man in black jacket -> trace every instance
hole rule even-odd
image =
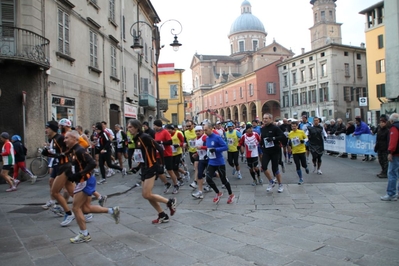
[[[146,121],[143,122],[144,133],[148,134],[149,135],[154,139],[155,139],[155,130],[153,130],[153,129],[149,127],[149,123]]]
[[[18,135],[13,135],[11,138],[13,145],[15,153],[15,160],[13,177],[15,185],[16,185],[17,187],[20,182],[18,179],[19,169],[26,173],[30,176],[32,185],[35,182],[37,178],[30,170],[26,168],[25,158],[26,154],[26,149],[22,142],[21,141],[21,137]]]
[[[263,115],[263,123],[264,125],[261,129],[261,140],[260,145],[262,149],[263,153],[262,160],[262,168],[265,174],[269,181],[269,184],[266,190],[267,192],[271,191],[275,184],[275,183],[269,174],[267,170],[268,165],[271,160],[272,166],[272,171],[277,180],[279,184],[278,192],[282,193],[284,189],[281,178],[281,174],[278,167],[281,154],[281,150],[280,143],[284,143],[286,139],[284,134],[279,127],[273,124],[273,116],[267,113]]]
[[[387,124],[388,120],[386,116],[382,115],[380,118],[379,126],[377,128],[376,144],[375,145],[374,150],[378,155],[378,160],[382,170],[378,175],[377,173],[377,177],[382,178],[387,178],[388,164],[388,155],[389,133],[389,128]]]

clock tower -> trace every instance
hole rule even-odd
[[[311,36],[311,49],[313,50],[326,45],[332,43],[342,44],[341,27],[342,23],[336,23],[336,4],[334,3],[338,0],[311,0],[310,2],[313,6],[313,13],[314,25],[310,28]]]

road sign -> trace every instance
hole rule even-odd
[[[367,97],[359,97],[359,106],[367,106]]]

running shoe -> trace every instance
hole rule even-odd
[[[184,177],[188,183],[189,179],[190,181],[190,174],[187,170],[185,174],[184,173]]]
[[[34,175],[32,176],[31,177],[31,181],[30,179],[32,185],[33,184],[36,182],[37,178],[38,177]]]
[[[169,190],[171,186],[171,184],[170,183],[166,183],[164,187],[164,194],[166,194]]]
[[[127,172],[126,168],[123,168],[122,171],[122,177],[126,177],[124,176],[128,173]]]
[[[178,186],[184,186],[184,180],[183,179],[179,179],[178,182]]]
[[[173,190],[172,194],[178,194],[179,192],[179,186],[177,185],[175,185]]]
[[[198,186],[196,182],[194,180],[190,185],[191,188],[196,189],[197,189]]]
[[[320,175],[322,175],[322,171],[321,170],[317,170],[317,174]]]
[[[107,195],[102,195],[99,199],[98,201],[100,206],[103,207],[105,206],[107,199]]]
[[[283,184],[279,184],[278,189],[278,193],[282,193],[284,191],[284,187]]]
[[[91,213],[87,213],[89,214],[84,214],[85,221],[88,222],[92,220],[93,218],[93,214]]]
[[[47,210],[54,207],[55,205],[55,203],[51,201],[47,201],[47,203],[41,206],[44,210]]]
[[[258,184],[257,181],[258,180],[253,180],[252,184],[250,185],[255,186]]]
[[[107,183],[106,179],[102,179],[98,182],[97,183],[97,184],[102,185],[102,184],[106,184]]]
[[[164,216],[161,217],[159,213],[158,218],[152,221],[152,224],[158,224],[165,223],[169,222],[169,218],[167,214],[164,213]]]
[[[227,204],[229,204],[233,203],[234,199],[235,199],[235,195],[234,194],[230,194],[232,195],[229,195],[227,202]]]
[[[257,178],[258,180],[258,184],[261,185],[263,184],[263,179],[259,176]]]
[[[241,180],[242,178],[242,176],[240,172],[239,171],[237,178]]]
[[[113,212],[112,214],[111,214],[114,219],[116,224],[118,224],[120,220],[120,213],[119,206],[114,207],[112,208]]]
[[[167,204],[167,208],[168,207],[170,211],[170,215],[173,216],[175,214],[176,210],[177,202],[176,203],[176,198],[170,198]]]
[[[79,233],[76,237],[72,238],[70,238],[70,242],[73,243],[78,243],[89,242],[91,241],[91,237],[89,233],[87,236],[85,236],[81,233]]]
[[[197,192],[192,194],[193,197],[197,199],[203,199],[204,197],[203,198],[203,193],[201,191],[197,191]]]
[[[299,178],[298,185],[304,184],[302,183],[304,182],[302,178]]]
[[[282,170],[282,172],[285,173],[285,168],[284,163],[282,166],[281,164]]]
[[[11,187],[7,189],[6,188],[6,192],[12,192],[17,190],[18,189],[14,186]]]
[[[234,176],[236,173],[238,171],[234,168],[233,167],[232,175]]]
[[[51,210],[54,214],[60,217],[63,217],[65,214],[64,209],[60,206],[56,206],[54,203],[54,207]]]
[[[386,195],[385,196],[381,196],[380,199],[384,201],[397,201],[397,195],[392,196]]]
[[[314,167],[312,173],[317,173],[317,169],[318,168]]]
[[[220,192],[217,194],[216,195],[213,200],[213,202],[217,204],[220,200],[223,195],[223,194],[224,193]]]
[[[309,173],[309,168],[307,167],[306,166],[305,170],[308,175]]]
[[[267,187],[266,191],[269,192],[272,190],[276,183],[275,181],[269,181],[268,187]]]
[[[64,227],[70,224],[75,218],[74,214],[72,213],[71,215],[65,214],[63,221],[59,224],[63,227]]]
[[[212,189],[209,185],[205,185],[203,188],[203,191],[206,192],[210,192]]]
[[[16,179],[14,179],[14,186],[17,187],[18,187],[19,183],[20,185],[20,180]]]

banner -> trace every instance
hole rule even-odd
[[[374,151],[374,147],[376,142],[376,137],[375,135],[367,134],[363,134],[358,136],[354,136],[350,135],[346,137],[346,151],[347,153],[356,154],[360,154],[377,155]]]
[[[345,134],[341,134],[339,135],[328,135],[326,140],[324,142],[324,150],[328,151],[332,151],[341,153],[345,152],[346,148],[346,140],[347,136]]]

